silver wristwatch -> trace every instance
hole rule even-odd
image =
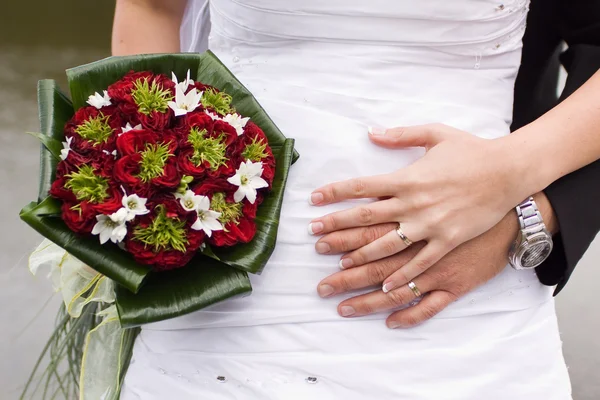
[[[548,258],[552,250],[553,246],[552,236],[547,230],[536,204],[532,197],[531,197],[515,207],[520,225],[520,231],[515,241],[512,245],[509,252],[509,261],[513,268],[519,270],[535,268]]]

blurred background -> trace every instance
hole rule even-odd
[[[2,1],[0,8],[0,192],[3,205],[0,209],[0,319],[1,323],[0,350],[0,400],[17,399],[30,372],[51,331],[60,299],[52,293],[50,282],[43,275],[33,278],[26,267],[26,256],[40,240],[36,233],[19,220],[18,213],[23,206],[35,198],[37,187],[38,159],[38,143],[24,132],[38,130],[36,95],[36,81],[45,78],[56,79],[66,92],[64,69],[110,56],[110,33],[114,2],[107,0],[31,0],[26,1]],[[596,240],[581,263],[570,283],[557,299],[557,304],[565,355],[571,376],[574,400],[600,400],[600,302],[598,298],[600,291],[600,241]]]

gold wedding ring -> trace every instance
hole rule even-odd
[[[416,285],[413,281],[410,281],[408,284],[408,286],[412,291],[415,295],[417,297],[421,297],[422,295],[420,291]]]
[[[396,231],[398,235],[407,247],[410,247],[413,243],[404,233],[402,230],[400,222],[399,225]]]

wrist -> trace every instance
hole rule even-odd
[[[536,203],[541,214],[547,230],[553,235],[559,232],[559,227],[557,219],[551,204],[548,198],[544,192],[539,192],[532,196]]]
[[[506,169],[511,175],[514,191],[519,194],[519,202],[523,200],[532,194],[540,192],[561,176],[554,169],[552,164],[560,164],[558,163],[548,163],[545,148],[538,140],[539,133],[530,125],[528,125],[507,136],[497,139],[497,145],[507,165]]]

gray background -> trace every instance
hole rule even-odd
[[[113,2],[94,0],[64,0],[60,1],[30,0],[18,2],[2,2],[0,9],[0,190],[1,197],[0,218],[0,323],[2,327],[0,345],[0,399],[16,399],[50,331],[59,302],[58,296],[53,296],[49,281],[42,276],[35,278],[28,272],[24,257],[40,240],[34,232],[18,219],[18,210],[35,197],[38,166],[38,143],[23,132],[39,130],[36,114],[35,83],[42,78],[55,78],[65,88],[63,69],[101,58],[109,54],[110,30]],[[600,279],[600,269],[597,261],[600,254],[600,242],[596,241],[585,256],[571,282],[557,300],[557,304],[565,353],[574,388],[574,400],[600,399],[600,342],[597,338],[600,330],[600,314],[597,310],[598,283]]]

